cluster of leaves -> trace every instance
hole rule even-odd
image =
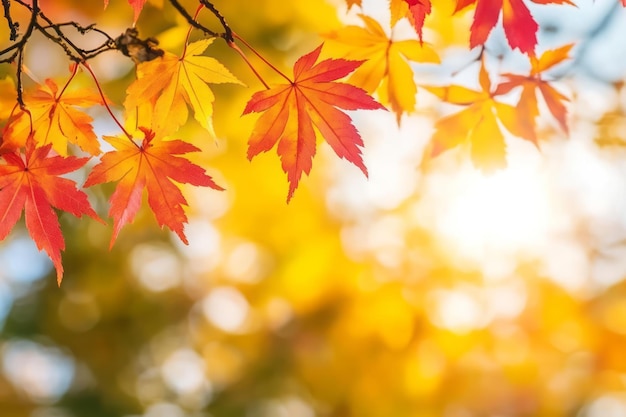
[[[202,31],[208,37],[190,44],[188,36],[181,56],[159,49],[154,41],[139,39],[133,30],[115,40],[106,34],[105,44],[95,50],[83,51],[65,38],[62,29],[69,24],[55,24],[40,11],[37,1],[4,0],[6,11],[13,2],[29,9],[32,17],[26,33],[0,55],[10,54],[3,62],[17,62],[17,84],[8,78],[2,81],[2,98],[17,98],[13,104],[5,103],[0,116],[4,122],[0,150],[0,239],[7,237],[24,210],[26,226],[38,247],[46,251],[55,265],[59,284],[64,274],[60,254],[65,245],[54,208],[79,216],[85,215],[100,220],[75,182],[62,176],[82,168],[91,156],[100,160],[89,173],[84,188],[111,181],[117,185],[110,199],[109,215],[113,220],[112,246],[124,224],[132,222],[140,206],[144,189],[148,195],[148,203],[160,226],[167,226],[185,242],[186,202],[179,183],[221,189],[204,170],[183,156],[200,149],[181,139],[172,138],[188,120],[190,108],[196,121],[211,135],[215,136],[212,119],[215,97],[208,84],[241,82],[216,60],[204,54],[215,38],[220,38],[243,57],[254,73],[258,74],[237,43],[246,45],[287,83],[271,86],[258,76],[265,89],[252,95],[242,114],[260,113],[249,138],[248,159],[275,147],[289,182],[288,200],[292,198],[303,173],[310,174],[318,136],[322,136],[339,157],[347,159],[367,175],[361,155],[362,140],[347,111],[360,109],[391,110],[400,122],[403,115],[415,111],[417,88],[411,63],[439,64],[439,54],[426,42],[423,29],[426,20],[437,6],[428,0],[389,0],[390,28],[362,13],[363,26],[349,26],[325,35],[325,40],[344,50],[342,55],[319,61],[322,45],[295,61],[292,78],[280,71],[231,30],[225,19],[208,0],[200,0],[195,16],[190,14],[175,0],[169,2],[188,20],[190,28]],[[480,55],[479,92],[460,85],[421,86],[444,101],[465,108],[438,121],[426,156],[431,157],[463,144],[469,145],[474,165],[488,171],[506,165],[503,127],[511,134],[539,145],[535,128],[540,96],[563,130],[567,131],[566,98],[543,76],[546,71],[568,58],[572,44],[536,55],[538,26],[523,0],[456,0],[455,15],[475,6],[469,48],[482,47],[500,16],[509,45],[528,56],[530,70],[524,74],[498,74],[499,82],[494,85],[485,65],[484,48]],[[38,30],[61,46],[72,62],[71,75],[62,86],[50,79],[31,89],[22,89],[23,55],[31,31]],[[136,60],[136,79],[127,89],[124,121],[117,121],[88,61],[96,54],[116,48]],[[120,128],[120,136],[101,138],[115,148],[103,154],[86,109],[103,105]],[[405,18],[415,30],[416,39],[395,40],[387,31]],[[93,77],[94,89],[72,89],[70,84],[81,67]],[[205,9],[217,17],[225,32],[216,33],[199,23],[198,16]],[[130,0],[136,22],[147,0]],[[511,105],[499,98],[514,91],[521,91],[517,104]],[[539,4],[573,4],[567,0],[531,0]],[[17,40],[17,28],[8,13],[7,21]],[[361,7],[360,0],[347,0],[348,7]],[[82,33],[88,29],[72,24]]]

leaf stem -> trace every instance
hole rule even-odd
[[[258,52],[247,42],[237,34],[234,32],[232,32],[233,37],[241,42],[249,49],[260,59],[273,70],[291,84],[295,83],[286,75],[265,58]],[[241,51],[240,54],[244,54]]]
[[[63,87],[60,91],[57,97],[55,97],[56,101],[60,100],[65,91],[77,73],[78,69],[78,65],[75,63],[71,66],[73,66],[72,73],[67,81]]]
[[[85,61],[80,63],[85,67],[92,77],[100,95],[102,99],[103,104],[114,121],[129,140],[138,148],[141,147],[134,141],[133,137],[123,126],[114,114],[111,109],[107,102],[107,100],[96,76],[89,64]]]
[[[268,84],[266,83],[262,77],[257,71],[247,57],[243,51],[233,42],[228,41],[227,44],[239,54],[246,63],[251,70],[259,80],[264,86],[265,88],[269,90],[270,88]]]
[[[190,26],[186,35],[186,36],[183,49],[181,56],[181,61],[184,56],[185,56],[191,33],[194,27],[195,26],[191,25]],[[193,17],[193,20],[196,21],[200,12],[204,7],[204,5],[200,4],[197,9]]]

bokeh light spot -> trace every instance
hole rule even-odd
[[[202,302],[202,306],[205,317],[215,326],[227,332],[237,333],[243,330],[249,311],[249,305],[247,301],[239,291],[233,287],[228,287],[227,286],[214,288]]]
[[[53,403],[66,393],[69,388],[74,376],[75,368],[74,359],[53,347],[46,347],[28,340],[10,340],[2,350],[2,365],[4,374],[11,383],[34,402],[39,403]]]
[[[181,269],[180,262],[172,251],[168,248],[150,244],[143,244],[135,247],[131,254],[130,260],[133,271],[141,284],[150,291],[159,292],[165,291],[179,285],[181,281]]]

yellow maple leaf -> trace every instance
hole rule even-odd
[[[403,18],[406,17],[413,28],[422,41],[422,31],[425,21],[426,16],[430,15],[431,11],[432,11],[431,0],[390,0],[391,27],[395,26],[398,21]]]
[[[150,106],[149,116],[151,120],[152,129],[162,135],[166,135],[175,131],[188,120],[187,104],[193,109],[195,120],[214,137],[215,135],[212,122],[214,95],[208,84],[229,83],[243,84],[218,61],[213,58],[201,55],[215,38],[208,38],[187,45],[181,56],[167,52],[161,57],[151,61],[140,63],[137,67],[137,79],[128,87],[125,107],[128,113],[146,110],[146,106]]]
[[[410,113],[415,109],[417,88],[414,79],[414,74],[408,61],[427,63],[440,63],[439,57],[432,47],[415,39],[393,40],[385,32],[380,24],[372,18],[364,15],[359,15],[366,27],[354,26],[348,26],[337,31],[327,34],[326,38],[336,46],[343,58],[351,60],[366,60],[349,78],[349,82],[364,89],[369,93],[378,92],[380,100],[383,104],[389,105],[396,115],[399,122],[404,112]]]
[[[409,10],[409,4],[404,0],[390,0],[389,8],[390,12],[391,22],[391,26],[394,26],[398,21],[406,16]]]

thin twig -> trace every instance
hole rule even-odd
[[[19,23],[13,21],[10,11],[10,0],[2,0],[2,3],[4,11],[4,16],[7,22],[7,24],[10,30],[10,40],[13,41],[17,40],[18,36],[17,31],[19,27]]]
[[[18,59],[18,63],[16,75],[17,81],[17,100],[21,108],[24,109],[25,107],[25,103],[23,97],[22,72],[23,58],[23,54],[24,46],[32,34],[34,29],[37,22],[37,16],[39,12],[39,0],[32,0],[31,16],[27,30],[23,37],[19,42],[21,46],[18,48],[19,52],[17,55]]]
[[[133,144],[139,148],[139,145],[135,142],[133,137],[124,127],[114,114],[107,101],[107,100],[95,74],[90,66],[87,62],[81,62],[82,66],[89,72],[92,77],[100,95],[102,99],[103,104],[114,121],[125,135]]]
[[[223,15],[218,11],[212,3],[207,0],[200,0],[200,3],[214,14],[220,23],[223,27],[225,32],[222,37],[228,42],[233,42],[234,40],[233,36],[232,31]]]
[[[172,5],[187,21],[191,25],[195,28],[201,31],[210,36],[215,37],[222,37],[220,34],[213,31],[198,23],[177,0],[169,0]]]

